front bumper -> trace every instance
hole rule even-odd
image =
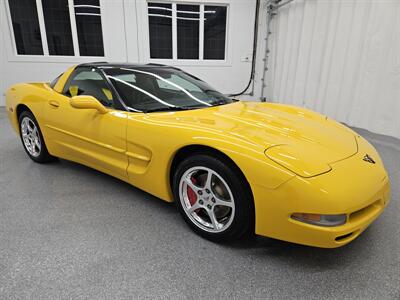
[[[267,189],[259,185],[252,186],[256,212],[256,233],[260,235],[301,244],[326,248],[333,248],[342,246],[352,241],[364,231],[383,211],[388,204],[390,196],[390,188],[387,174],[380,160],[374,165],[361,160],[366,153],[379,157],[373,148],[365,142],[360,145],[359,153],[345,160],[332,164],[332,171],[322,175],[310,178],[302,178],[297,176],[275,189]],[[300,212],[322,214],[347,214],[347,222],[341,226],[331,227],[325,227],[308,224],[292,219],[291,215],[295,212]]]

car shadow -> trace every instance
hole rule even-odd
[[[124,181],[102,172],[84,165],[70,161],[61,159],[58,159],[57,161],[51,164],[44,166],[51,166],[60,167],[63,169],[67,169],[71,172],[76,173],[83,177],[86,176],[91,177],[95,176],[99,182],[98,184],[99,188],[109,190],[116,190],[121,193],[122,192],[130,193],[131,197],[128,198],[141,201],[157,206],[161,209],[174,210],[176,206],[172,203],[164,201],[159,198],[152,195]]]
[[[273,260],[279,263],[288,264],[293,268],[310,269],[310,271],[318,271],[338,269],[355,264],[369,259],[376,255],[369,244],[369,240],[373,229],[367,228],[360,236],[348,244],[337,248],[320,248],[292,243],[260,236],[255,236],[245,240],[223,245],[224,247],[240,251],[249,251],[254,256],[262,260]]]

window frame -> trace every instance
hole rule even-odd
[[[230,23],[231,13],[230,8],[230,4],[228,0],[201,0],[201,2],[197,2],[192,0],[147,0],[143,2],[144,14],[139,14],[139,19],[141,18],[142,24],[145,23],[145,31],[143,32],[144,36],[142,37],[145,42],[142,50],[147,61],[152,63],[169,64],[180,66],[192,66],[196,65],[203,66],[231,66],[232,64],[231,60],[230,33],[231,28]],[[149,1],[151,3],[166,3],[172,5],[172,58],[150,58],[150,34],[148,10],[149,6],[148,5]],[[179,59],[177,51],[177,4],[190,5],[199,5],[200,9],[199,32],[199,59]],[[204,59],[204,6],[222,6],[226,7],[226,19],[225,42],[225,54],[223,60],[209,59]]]
[[[65,73],[62,73],[59,75],[50,82],[49,85],[54,91],[56,89],[54,89],[59,80],[64,74]]]
[[[99,0],[99,6],[103,39],[104,56],[82,56],[80,55],[77,29],[75,15],[74,0],[68,0],[69,11],[74,55],[70,55],[66,56],[62,55],[50,55],[49,53],[45,23],[43,11],[42,0],[36,0],[36,6],[38,19],[43,51],[43,55],[36,55],[28,54],[30,55],[18,54],[12,21],[10,8],[8,0],[4,0],[5,12],[10,34],[12,57],[8,60],[18,62],[18,61],[33,62],[80,62],[85,61],[89,62],[94,60],[104,60],[106,57],[106,52],[104,32],[105,32],[103,16],[102,1],[104,0]]]

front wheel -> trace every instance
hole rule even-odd
[[[179,210],[185,220],[194,231],[206,238],[216,242],[236,240],[253,231],[254,231],[254,208],[252,196],[247,183],[243,177],[235,167],[227,160],[222,157],[200,154],[187,158],[178,165],[173,181],[173,189],[176,202]]]

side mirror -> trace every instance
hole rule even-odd
[[[99,113],[104,114],[108,112],[108,111],[97,99],[92,96],[87,95],[84,95],[80,96],[75,96],[71,98],[70,103],[71,106],[77,109],[96,109]]]

